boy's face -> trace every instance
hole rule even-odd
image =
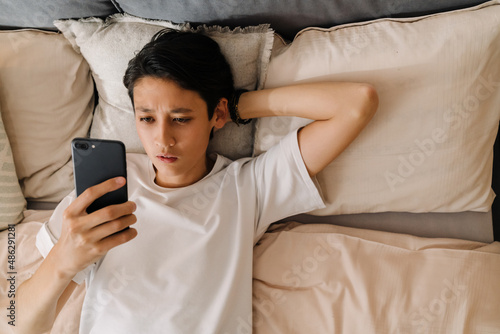
[[[222,99],[217,107],[211,120],[208,119],[207,105],[197,92],[183,89],[173,81],[151,77],[143,77],[136,82],[134,88],[134,100],[136,127],[139,137],[146,152],[155,167],[156,175],[155,181],[159,186],[172,188],[186,186],[194,183],[202,178],[209,172],[211,165],[206,156],[206,152],[212,128],[221,128],[227,121],[227,100]]]

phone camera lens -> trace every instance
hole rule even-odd
[[[87,150],[89,147],[90,146],[86,143],[77,142],[75,145],[76,148],[78,149]]]

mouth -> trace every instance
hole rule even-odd
[[[174,163],[178,158],[174,156],[170,155],[166,155],[160,154],[155,157],[162,162],[167,163]]]

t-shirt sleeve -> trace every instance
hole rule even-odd
[[[255,159],[255,174],[257,186],[257,200],[258,214],[255,228],[256,238],[260,238],[270,224],[284,218],[306,212],[325,207],[316,177],[310,177],[301,155],[298,143],[297,129],[286,136],[276,145],[266,152]]]
[[[47,223],[46,221],[42,226],[36,237],[36,246],[43,257],[46,258],[52,248],[57,242],[60,236],[61,232],[63,212],[71,203],[75,198],[75,193],[73,192],[62,200],[58,205]],[[78,284],[81,284],[85,279],[92,269],[94,265],[91,265],[74,276],[73,281]]]

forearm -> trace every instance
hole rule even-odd
[[[344,115],[347,113],[359,113],[370,107],[366,102],[367,100],[366,96],[372,89],[370,85],[359,83],[337,82],[322,82],[318,83],[311,83],[275,88],[245,93],[241,95],[238,105],[238,109],[241,118],[246,119],[273,116],[293,116],[306,118],[314,120],[327,120],[339,115]]]
[[[43,333],[49,330],[52,326],[57,315],[58,309],[58,302],[73,278],[57,270],[57,262],[52,251],[43,262],[33,276],[19,286],[17,296],[19,308],[19,320],[16,326],[16,333]]]
[[[298,142],[302,157],[309,174],[313,176],[321,171],[347,148],[372,118],[378,107],[378,95],[374,88],[367,84],[338,82],[323,82],[297,85],[245,93],[240,96],[238,107],[240,118],[244,119],[273,116],[292,116],[310,119],[314,121],[298,131]]]

